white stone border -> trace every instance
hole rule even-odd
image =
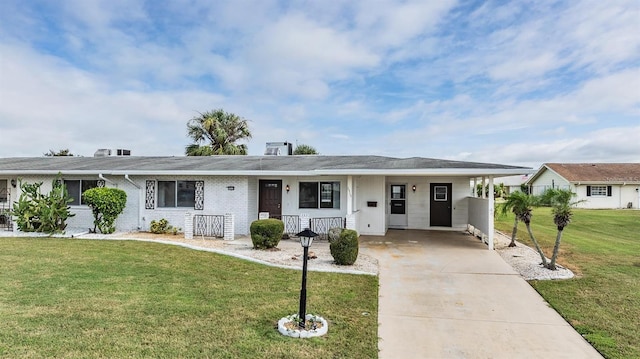
[[[310,320],[317,321],[322,323],[322,327],[318,329],[314,330],[304,330],[296,329],[292,330],[285,327],[286,323],[297,321],[298,314],[293,314],[286,317],[281,318],[278,322],[278,331],[283,335],[296,338],[308,338],[321,336],[325,335],[328,331],[328,324],[326,320],[322,317],[310,314],[306,314],[306,320]]]

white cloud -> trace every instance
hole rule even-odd
[[[186,143],[185,122],[199,112],[221,107],[249,119],[254,136],[249,145],[251,154],[263,154],[265,141],[301,141],[326,154],[362,153],[451,158],[497,162],[527,161],[526,154],[540,158],[560,152],[579,158],[598,155],[629,158],[622,144],[596,139],[597,133],[620,137],[634,132],[640,110],[639,28],[636,21],[640,13],[638,1],[530,3],[522,2],[476,4],[451,1],[358,1],[340,0],[318,3],[248,0],[220,3],[205,1],[155,3],[77,0],[40,12],[38,6],[9,7],[11,16],[0,14],[0,126],[4,135],[0,155],[36,154],[63,147],[88,156],[98,147],[130,146],[135,154],[182,154]],[[507,157],[494,157],[506,151]]]

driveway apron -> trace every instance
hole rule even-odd
[[[475,237],[462,232],[436,231],[407,231],[389,230],[387,236],[361,236],[361,247],[365,252],[378,258],[380,266],[379,319],[379,342],[380,358],[540,358],[603,358],[600,354],[583,338],[524,280],[495,252],[490,250]]]

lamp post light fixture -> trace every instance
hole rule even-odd
[[[307,270],[308,252],[314,238],[319,235],[308,228],[304,230],[296,235],[300,238],[300,242],[304,250],[301,291],[300,292],[300,303],[298,316],[300,329],[305,329],[306,305],[306,278]]]

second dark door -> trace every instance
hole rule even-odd
[[[451,197],[452,183],[432,183],[430,187],[431,191],[430,206],[430,226],[452,227],[452,201]]]

